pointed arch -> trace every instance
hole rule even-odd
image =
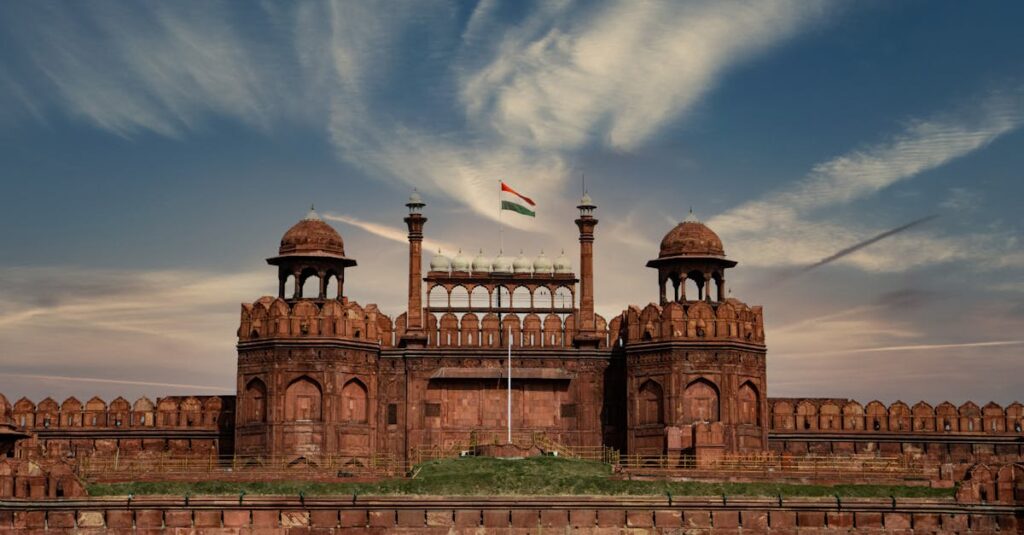
[[[701,377],[689,382],[683,393],[683,408],[682,425],[700,422],[719,422],[720,408],[720,392],[716,384],[705,378]]]
[[[664,399],[663,390],[660,384],[651,378],[642,383],[638,390],[637,399],[637,421],[639,426],[652,425],[664,424]]]
[[[747,379],[740,387],[737,394],[739,423],[750,425],[759,425],[760,419],[760,397],[759,390],[755,384],[751,381]]]
[[[262,379],[255,377],[246,383],[242,411],[242,424],[257,423],[265,423],[267,420],[267,388]]]
[[[833,401],[829,400],[822,403],[819,409],[819,423],[818,428],[822,430],[837,430],[841,429],[842,423],[841,408]]]
[[[352,423],[367,423],[369,419],[369,401],[368,390],[365,384],[359,378],[352,378],[346,382],[341,391],[342,402],[341,407],[341,421]]]
[[[803,400],[796,406],[796,422],[797,430],[805,431],[818,430],[817,407],[810,400]]]
[[[285,420],[290,421],[320,421],[322,413],[322,389],[319,382],[303,374],[291,382],[285,390]]]

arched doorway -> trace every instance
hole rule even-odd
[[[719,420],[719,392],[716,386],[709,380],[702,378],[692,381],[686,388],[683,395],[683,413],[682,424],[688,424],[699,422],[715,422]]]

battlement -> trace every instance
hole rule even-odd
[[[670,302],[662,305],[652,303],[641,309],[633,305],[611,321],[610,330],[613,345],[621,343],[635,343],[680,340],[730,340],[763,345],[765,341],[762,307],[748,305],[733,298],[721,302],[695,301]]]
[[[508,348],[510,335],[513,348],[564,349],[573,348],[573,339],[577,332],[576,316],[548,313],[541,320],[541,315],[531,312],[522,317],[515,313],[503,314],[500,319],[498,314],[491,312],[484,314],[482,318],[473,312],[461,313],[447,312],[439,317],[431,313],[426,315],[427,346],[443,348]],[[607,323],[603,317],[595,315],[599,348],[605,348],[608,344]],[[401,336],[405,329],[405,313],[397,321],[397,337]]]
[[[0,393],[0,422],[9,421],[19,428],[34,431],[65,429],[150,429],[193,428],[217,429],[231,426],[234,412],[234,397],[207,396],[169,397],[158,398],[156,404],[144,396],[131,404],[124,397],[117,397],[108,404],[102,398],[94,397],[83,404],[73,396],[59,404],[49,396],[37,404],[26,398],[21,398],[11,406],[5,397]]]
[[[969,400],[958,407],[947,401],[934,407],[922,401],[910,406],[899,400],[887,406],[876,400],[864,405],[850,399],[816,398],[770,398],[769,403],[771,412],[770,427],[771,432],[786,433],[792,432],[803,433],[846,432],[871,433],[934,433],[979,434],[1002,435],[1007,434],[1024,435],[1024,405],[1016,401],[1004,408],[992,401],[980,408]]]
[[[375,342],[387,348],[394,345],[393,321],[386,315],[380,312],[375,304],[368,305],[364,308],[354,301],[333,299],[318,300],[306,299],[287,299],[265,296],[251,304],[242,304],[238,336],[240,341],[247,341],[272,338],[336,337]]]

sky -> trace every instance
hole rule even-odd
[[[578,258],[575,206],[584,183],[597,205],[595,274],[597,310],[609,319],[630,305],[658,300],[656,273],[643,265],[657,255],[659,240],[691,210],[722,237],[728,257],[740,263],[727,277],[732,296],[765,307],[769,396],[830,396],[861,400],[1009,402],[1024,397],[1024,247],[1019,206],[1024,198],[1024,41],[1018,37],[1024,5],[1012,2],[771,0],[668,2],[605,1],[421,2],[19,2],[5,4],[0,30],[0,388],[9,399],[234,393],[235,345],[240,303],[276,292],[275,270],[265,264],[285,231],[313,205],[344,236],[347,254],[360,263],[347,273],[346,292],[359,303],[377,303],[394,318],[406,308],[404,202],[415,187],[425,200],[427,246],[451,254],[498,253],[497,183],[502,179],[537,201],[537,218],[503,217],[505,252]]]

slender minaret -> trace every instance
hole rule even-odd
[[[574,221],[580,230],[580,289],[578,329],[574,344],[578,347],[596,347],[598,343],[594,308],[593,253],[594,229],[599,221],[593,217],[593,212],[596,206],[588,194],[584,193],[577,208],[580,212],[580,217]]]
[[[418,191],[414,190],[406,205],[409,210],[409,214],[404,220],[408,227],[409,252],[407,321],[406,330],[400,341],[400,345],[407,347],[421,347],[425,345],[427,338],[424,332],[422,298],[422,250],[423,228],[427,220],[421,213],[424,205]]]

